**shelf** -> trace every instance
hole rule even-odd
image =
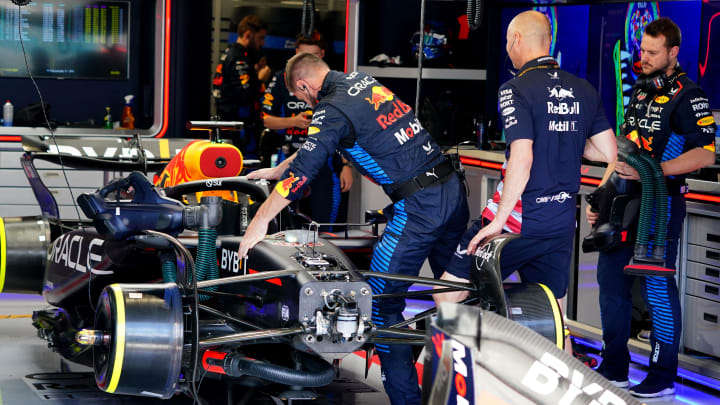
[[[486,80],[486,69],[460,69],[438,68],[422,68],[422,79],[429,79],[460,80],[475,80],[482,81]],[[400,78],[417,79],[417,67],[383,67],[360,65],[357,70],[378,78]]]

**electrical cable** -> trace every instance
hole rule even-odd
[[[421,0],[420,19],[419,39],[418,48],[418,70],[416,87],[415,112],[417,115],[419,112],[419,108],[421,88],[422,68],[422,62],[424,55],[424,32],[425,8],[426,0]]]
[[[480,27],[482,20],[483,15],[483,11],[482,0],[468,0],[467,5],[467,17],[469,29],[473,31]]]
[[[78,218],[78,223],[82,222],[81,216],[71,187],[63,164],[60,150],[53,130],[48,118],[44,100],[41,92],[29,68],[29,65],[23,39],[22,30],[21,19],[18,17],[18,32],[26,69],[28,75],[31,80],[40,99],[40,104],[45,122],[49,131],[57,152],[59,161],[65,182],[68,188],[69,193]],[[20,7],[29,4],[30,0],[12,0],[14,4],[18,4],[18,14],[20,14]]]
[[[314,30],[315,4],[314,0],[304,0],[302,8],[301,33],[305,38],[311,38]]]

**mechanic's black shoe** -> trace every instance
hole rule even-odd
[[[602,364],[595,370],[605,378],[613,385],[619,388],[625,388],[629,387],[629,381],[627,376],[622,376],[614,375],[603,368]]]
[[[635,397],[646,398],[654,398],[672,395],[676,394],[675,393],[674,383],[660,383],[649,377],[638,384],[629,389],[629,393]]]

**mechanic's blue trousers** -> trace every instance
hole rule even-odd
[[[453,175],[446,183],[433,185],[393,204],[391,212],[385,212],[389,219],[384,233],[374,249],[370,270],[379,272],[417,276],[423,263],[427,257],[436,279],[441,275],[467,225],[469,215],[464,186],[457,176]],[[393,405],[405,405],[420,404],[421,398],[416,370],[413,363],[412,348],[408,345],[395,345],[375,344],[379,356],[384,377],[384,387]],[[384,328],[403,320],[402,313],[405,307],[404,297],[391,299],[373,300],[372,308],[373,312],[372,319],[379,328]],[[385,280],[377,278],[369,278],[374,294],[406,292],[411,283]]]
[[[611,252],[600,252],[597,272],[603,337],[602,364],[603,373],[606,377],[616,380],[627,380],[630,357],[627,345],[631,330],[632,302],[631,288],[636,277],[642,284],[643,297],[651,317],[652,327],[650,338],[651,349],[648,378],[658,384],[671,384],[675,379],[677,374],[679,345],[682,325],[679,298],[675,278],[651,276],[647,277],[628,276],[622,271],[633,255],[633,246],[627,246]],[[685,196],[670,197],[670,216],[668,224],[665,267],[674,269],[677,256],[678,240],[685,214]]]

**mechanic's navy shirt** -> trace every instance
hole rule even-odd
[[[529,139],[533,141],[533,161],[529,179],[522,195],[522,224],[521,235],[536,238],[548,238],[567,234],[575,229],[576,222],[575,194],[579,191],[581,159],[584,152],[586,139],[610,128],[603,109],[601,100],[595,89],[585,80],[559,69],[553,57],[545,56],[531,61],[524,65],[517,76],[502,85],[499,91],[499,113],[503,121],[506,140],[509,150],[505,152],[508,157],[514,140]]]
[[[698,147],[715,152],[715,133],[717,129],[708,100],[703,90],[680,70],[677,78],[658,91],[654,92],[642,89],[635,89],[625,115],[622,131],[625,136],[647,151],[659,162],[675,159],[681,154]],[[683,182],[686,175],[670,176],[679,182]],[[678,190],[667,190],[672,194]]]
[[[274,76],[264,94],[262,103],[263,119],[268,115],[272,115],[278,117],[292,117],[296,115],[304,113],[310,115],[312,114],[312,107],[308,104],[294,96],[288,89],[285,83],[283,70]],[[293,153],[300,148],[307,138],[307,128],[302,128],[293,127],[276,131],[283,137],[284,143],[290,145],[290,153]]]
[[[358,72],[346,74],[335,71],[329,71],[318,94],[318,103],[315,107],[311,125],[308,129],[308,138],[276,186],[276,190],[285,198],[294,200],[302,196],[302,188],[310,182],[331,154],[339,150],[346,159],[353,161],[356,169],[382,186],[386,193],[393,192],[393,185],[399,185],[424,172],[442,161],[442,152],[430,135],[420,124],[410,107],[389,90],[369,75]]]

